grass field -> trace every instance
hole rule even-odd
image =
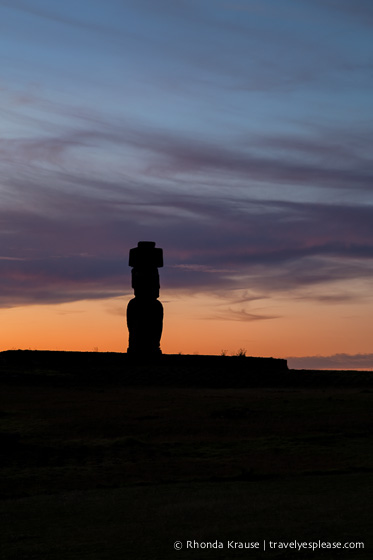
[[[207,382],[188,387],[188,358],[181,357],[170,365],[160,363],[153,370],[163,372],[162,383],[149,383],[152,367],[132,369],[132,379],[137,378],[139,383],[129,383],[103,362],[98,370],[91,361],[84,372],[59,363],[3,361],[1,374],[0,439],[2,446],[1,473],[2,559],[140,559],[311,558],[371,559],[373,555],[372,523],[373,517],[372,482],[373,448],[372,375],[342,372],[331,377],[308,373],[264,375],[261,387],[256,372],[250,373],[246,386],[230,387],[228,381],[236,362],[220,358],[222,372],[226,367],[227,387]],[[364,549],[317,549],[270,548],[270,542],[319,541],[364,542]],[[228,541],[259,542],[258,549],[228,549]],[[178,383],[172,384],[162,368],[174,368]],[[202,548],[204,542],[223,543],[224,549]],[[174,550],[174,541],[181,541],[183,550]],[[187,541],[199,544],[201,548],[187,548]],[[180,371],[185,382],[180,384]]]

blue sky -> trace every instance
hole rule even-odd
[[[0,0],[1,39],[0,112],[0,223],[0,305],[4,308],[121,296],[128,271],[126,253],[142,239],[152,239],[165,249],[164,289],[181,293],[215,293],[246,321],[251,314],[251,300],[284,296],[320,306],[320,315],[330,313],[334,302],[372,306],[371,291],[373,244],[372,222],[373,136],[372,118],[373,4],[368,0],[290,0],[274,1],[184,0],[165,1],[81,0],[61,3],[54,0]],[[235,307],[237,289],[245,293],[243,307]],[[364,341],[355,354],[372,352]]]

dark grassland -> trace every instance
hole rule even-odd
[[[373,423],[372,402],[372,372],[322,372],[288,371],[282,362],[237,357],[165,356],[158,364],[132,364],[121,354],[34,352],[0,352],[1,534],[1,559],[47,559],[138,560],[255,558],[366,559],[373,557],[372,520]],[[270,541],[296,541],[320,541],[364,542],[365,549],[341,550],[320,550],[268,549]],[[186,540],[224,542],[225,549],[186,549]],[[227,540],[261,543],[259,550],[227,550]],[[180,540],[185,547],[180,551],[174,550],[173,543]]]

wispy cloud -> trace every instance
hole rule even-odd
[[[347,0],[316,0],[316,4],[323,8],[329,9],[334,17],[339,14],[344,17],[348,17],[351,22],[351,18],[360,24],[373,25],[373,6],[369,1],[363,0],[358,0],[354,1],[353,5]]]
[[[356,139],[355,131],[341,138],[339,130],[316,136],[314,130],[302,136],[269,134],[247,139],[238,138],[228,147],[217,141],[200,141],[133,122],[113,122],[89,114],[72,125],[61,125],[59,133],[17,138],[0,142],[1,194],[4,209],[0,211],[1,277],[2,305],[60,301],[119,295],[125,284],[128,249],[142,238],[155,239],[165,250],[164,284],[170,288],[204,290],[244,289],[248,286],[263,294],[326,285],[325,291],[314,296],[326,300],[331,297],[327,283],[368,277],[372,274],[373,240],[372,212],[366,198],[372,187],[373,170],[368,154],[372,139],[368,133]],[[321,187],[347,194],[347,202],[335,202]],[[281,186],[292,187],[299,197],[297,202],[284,193]],[[310,202],[307,188],[314,189],[324,200]],[[257,316],[237,313],[236,320],[254,320]],[[350,201],[360,192],[361,203]],[[132,154],[123,161],[122,152]]]
[[[206,317],[206,319],[213,320],[233,321],[252,322],[258,321],[278,319],[280,316],[273,315],[263,314],[255,310],[257,312],[250,312],[244,309],[237,310],[229,308],[216,313],[214,313]]]

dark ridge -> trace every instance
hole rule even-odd
[[[163,355],[153,362],[133,360],[126,353],[117,353],[20,350],[9,350],[0,353],[0,382],[15,384],[19,382],[40,385],[89,385],[97,383],[119,384],[123,386],[218,387],[222,388],[235,387],[250,387],[301,386],[306,387],[341,386],[372,387],[373,372],[289,370],[285,359],[238,356],[182,355]]]

